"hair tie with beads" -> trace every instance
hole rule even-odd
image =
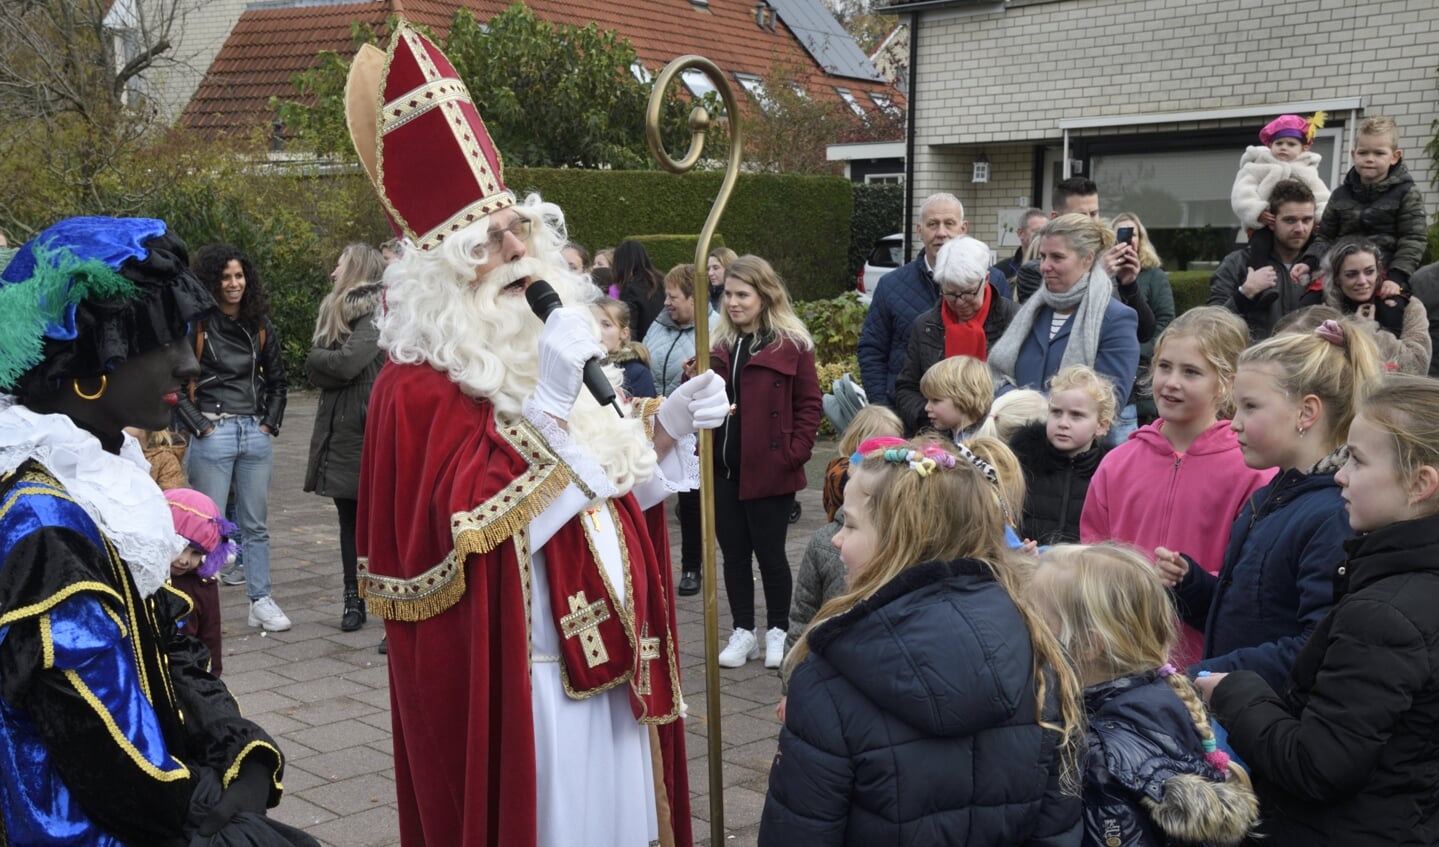
[[[1316,335],[1334,345],[1343,348],[1347,342],[1342,326],[1335,320],[1329,319],[1322,322],[1314,331]]]

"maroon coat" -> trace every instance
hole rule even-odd
[[[822,404],[813,349],[802,350],[791,341],[765,346],[743,365],[738,388],[741,441],[740,500],[746,500],[792,493],[806,488],[805,464],[811,456],[822,414]],[[727,347],[712,350],[711,367],[729,382],[731,353]]]

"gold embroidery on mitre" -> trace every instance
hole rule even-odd
[[[393,131],[433,109],[455,101],[471,103],[470,95],[458,79],[441,79],[427,82],[385,104],[384,109],[379,118],[381,135]]]
[[[598,630],[600,624],[611,617],[609,609],[603,598],[592,603],[588,602],[585,592],[582,590],[568,598],[569,614],[560,619],[562,635],[567,639],[579,638],[584,651],[587,666],[592,668],[604,664],[610,660]]]

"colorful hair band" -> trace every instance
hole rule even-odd
[[[1346,338],[1342,326],[1334,320],[1330,319],[1322,322],[1314,331],[1317,336],[1334,345],[1343,348],[1346,342]]]

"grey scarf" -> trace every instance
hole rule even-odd
[[[1004,333],[989,352],[987,360],[993,371],[1011,384],[1018,384],[1015,374],[1017,359],[1021,348],[1028,339],[1041,309],[1047,306],[1056,311],[1074,310],[1069,339],[1061,365],[1080,364],[1094,367],[1105,312],[1113,295],[1113,284],[1096,259],[1095,266],[1067,292],[1056,294],[1043,285],[1025,302]]]

